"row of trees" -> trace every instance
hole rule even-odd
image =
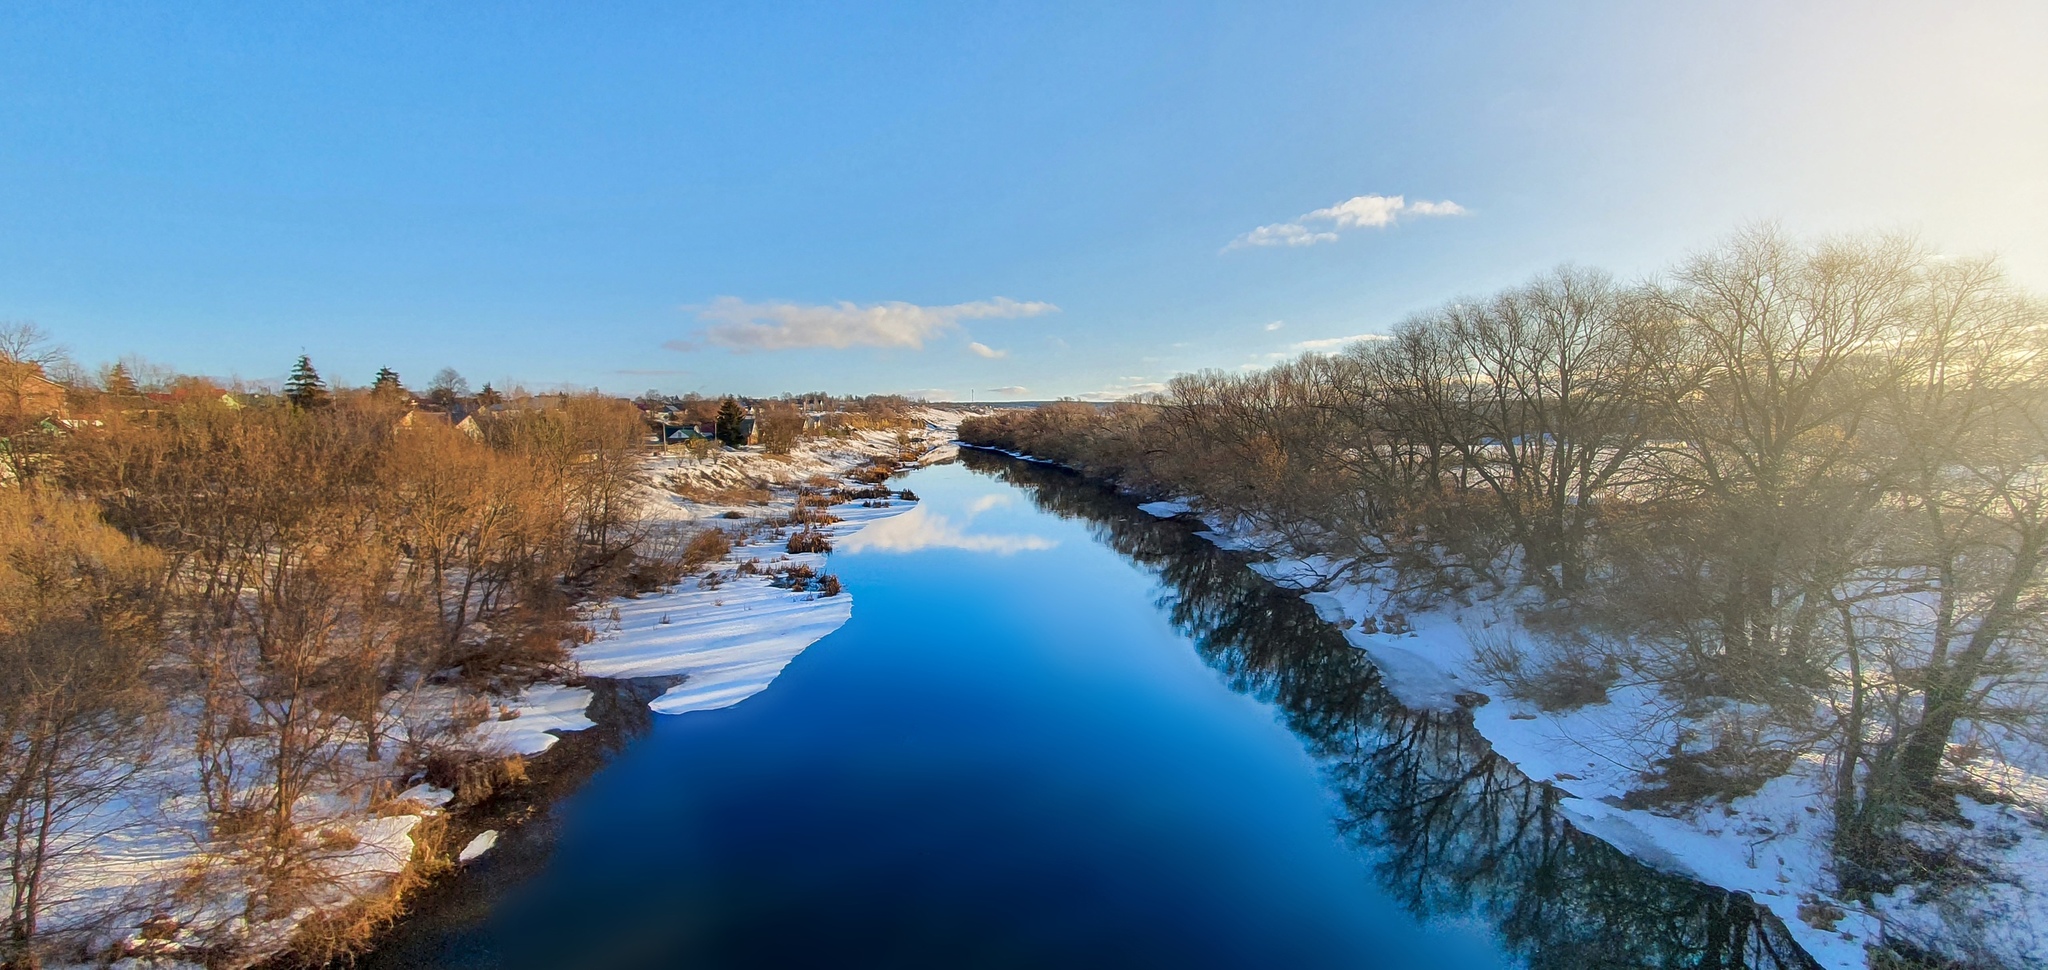
[[[475,437],[436,421],[406,423],[410,403],[369,392],[310,395],[310,386],[274,405],[251,405],[204,396],[128,410],[113,403],[51,437],[27,473],[0,487],[0,749],[0,843],[7,848],[10,902],[0,963],[32,967],[40,958],[52,863],[80,844],[130,775],[165,757],[190,764],[217,854],[253,885],[247,916],[256,921],[296,911],[319,888],[304,881],[306,863],[328,847],[299,818],[304,796],[414,776],[433,757],[463,756],[446,707],[425,709],[407,700],[438,684],[472,692],[508,691],[562,662],[576,629],[568,605],[581,589],[632,579],[646,547],[634,524],[642,428],[637,410],[624,401],[588,394],[493,416]],[[365,762],[389,765],[388,772],[350,768]]]
[[[2048,318],[2040,301],[2011,287],[1994,261],[1940,257],[1901,237],[1801,243],[1768,229],[1745,233],[1687,262],[1658,284],[1624,285],[1595,270],[1565,268],[1490,297],[1447,304],[1335,356],[1309,355],[1257,373],[1183,375],[1158,399],[1101,408],[1072,403],[969,420],[963,439],[1052,457],[1142,488],[1198,496],[1211,510],[1264,523],[1307,547],[1385,570],[1411,592],[1462,596],[1475,589],[1533,588],[1560,629],[1602,635],[1604,656],[1538,671],[1539,677],[1652,678],[1696,715],[1733,699],[1662,766],[1668,776],[1716,764],[1738,774],[1786,764],[1788,751],[1821,745],[1835,758],[1835,838],[1850,890],[1888,885],[1909,855],[1893,835],[1907,813],[1943,809],[1968,762],[1999,743],[2030,743],[2044,731],[2041,684],[2048,667],[2044,562],[2048,548]]]
[[[715,440],[733,448],[751,443],[748,425],[751,421],[751,440],[771,454],[790,454],[800,437],[873,429],[904,430],[920,424],[910,416],[910,403],[900,397],[834,398],[825,394],[789,395],[773,399],[756,399],[749,406],[733,395],[714,399],[691,394],[671,399],[651,390],[635,402],[659,417],[650,417],[650,424],[663,433],[675,423],[715,426]]]

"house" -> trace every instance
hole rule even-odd
[[[0,362],[0,413],[29,418],[67,417],[66,403],[67,393],[65,386],[45,377],[41,365],[30,362]]]
[[[145,392],[140,395],[139,407],[126,409],[132,411],[151,412],[191,402],[210,399],[231,410],[239,410],[247,405],[241,398],[203,378],[181,378],[170,390]]]

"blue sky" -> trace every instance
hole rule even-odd
[[[1947,251],[1999,253],[2024,285],[2048,289],[2048,4],[1476,4],[435,4],[12,4],[0,6],[0,320],[37,322],[89,365],[131,353],[190,372],[273,380],[303,351],[331,378],[361,385],[387,363],[416,385],[449,364],[477,383],[755,393],[814,390],[1035,398],[1142,391],[1180,370],[1253,364],[1319,340],[1384,330],[1409,312],[1570,261],[1647,275],[1746,223],[1771,218],[1800,233],[1907,228]]]

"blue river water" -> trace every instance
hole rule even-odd
[[[895,481],[923,498],[918,510],[876,525],[832,554],[830,565],[856,597],[852,621],[796,658],[768,690],[728,710],[656,717],[538,824],[517,829],[361,961],[369,967],[1381,967],[1805,966],[1803,958],[1743,899],[1649,871],[1571,830],[1550,808],[1556,797],[1496,759],[1459,716],[1405,711],[1380,690],[1369,665],[1300,603],[1193,536],[1188,523],[1150,520],[1119,497],[1054,470],[976,454]]]

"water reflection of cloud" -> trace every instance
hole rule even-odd
[[[841,542],[840,549],[850,552],[877,552],[906,553],[929,549],[952,549],[1008,555],[1023,551],[1037,551],[1055,548],[1056,541],[1040,536],[1005,534],[971,534],[947,517],[921,506],[907,513],[872,523]],[[967,518],[969,522],[980,512],[1004,503],[1008,496],[987,496],[971,505]]]

